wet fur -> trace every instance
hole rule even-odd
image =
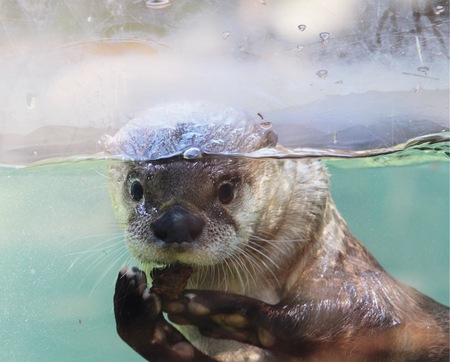
[[[332,203],[328,190],[328,179],[323,165],[317,161],[247,161],[255,164],[244,166],[244,170],[255,170],[255,174],[243,174],[242,178],[253,192],[243,192],[229,216],[236,220],[242,243],[233,256],[213,265],[199,265],[189,284],[190,288],[204,290],[223,290],[248,296],[280,307],[268,322],[271,328],[296,336],[298,346],[287,346],[289,353],[285,354],[282,347],[269,353],[277,359],[299,355],[299,360],[328,359],[330,355],[336,360],[443,360],[448,357],[448,309],[422,294],[390,277],[364,247],[350,234],[345,223]],[[260,354],[269,359],[266,352],[251,347],[248,351],[237,342],[211,340],[201,336],[193,328],[183,327],[185,332],[200,349],[219,356],[223,360],[230,360],[240,353],[240,358]],[[173,165],[183,180],[193,180],[193,184],[184,181],[183,188],[192,191],[198,189],[191,173],[197,171]],[[277,186],[273,187],[273,175],[277,175]],[[133,228],[127,233],[141,233]]]
[[[326,361],[445,361],[449,359],[449,309],[392,278],[356,238],[352,236],[330,198],[328,174],[322,163],[316,160],[271,160],[241,159],[227,160],[203,159],[194,161],[174,160],[156,166],[146,163],[121,164],[112,168],[112,195],[119,220],[126,225],[127,244],[132,252],[148,270],[156,263],[172,263],[178,260],[194,266],[195,271],[189,283],[189,289],[223,291],[253,298],[242,300],[242,306],[263,302],[259,307],[262,316],[257,320],[275,335],[279,343],[267,349],[233,341],[212,339],[201,335],[195,327],[182,326],[181,330],[201,350],[223,361],[247,360]],[[167,248],[155,239],[148,225],[175,204],[180,204],[203,219],[207,226],[194,245],[183,251]],[[127,175],[136,171],[144,181],[148,203],[137,205],[129,200],[126,184]],[[214,188],[221,182],[220,175],[237,178],[235,199],[228,205],[219,205]],[[210,292],[210,303],[220,305],[221,297]],[[235,300],[238,307],[240,299],[236,295]]]
[[[253,239],[268,238],[274,242],[260,242],[261,251],[272,259],[273,263],[264,263],[267,268],[263,274],[248,265],[245,271],[254,271],[254,276],[249,278],[251,282],[244,290],[240,289],[240,278],[227,276],[227,280],[234,280],[236,287],[228,289],[288,308],[280,308],[271,320],[272,328],[283,330],[288,334],[296,334],[299,347],[286,346],[290,351],[286,356],[276,350],[277,359],[299,354],[301,360],[311,360],[318,357],[322,360],[418,360],[449,360],[449,312],[447,308],[407,286],[400,283],[388,275],[368,251],[350,234],[345,223],[334,206],[328,194],[326,182],[310,182],[315,172],[325,175],[325,169],[313,163],[314,172],[308,169],[309,181],[304,181],[305,166],[298,167],[301,180],[293,191],[278,221],[285,220],[282,227],[276,231],[256,230]],[[200,289],[206,288],[217,289],[207,283],[194,283],[193,288]],[[312,203],[299,204],[305,194],[315,198]],[[267,215],[267,219],[278,220],[272,215]],[[283,240],[296,240],[296,242],[283,242]],[[217,340],[211,343],[217,347]],[[202,347],[208,349],[208,343]]]

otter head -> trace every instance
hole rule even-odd
[[[311,219],[318,212],[307,205],[316,203],[313,188],[321,189],[310,180],[317,179],[319,167],[317,161],[289,161],[279,162],[269,159],[262,160],[239,157],[216,157],[210,154],[246,153],[276,146],[277,137],[269,128],[255,121],[239,110],[196,103],[187,105],[169,105],[153,109],[138,119],[133,120],[107,141],[106,147],[112,154],[123,154],[134,157],[136,161],[122,162],[111,167],[111,192],[118,220],[125,226],[127,244],[132,254],[142,263],[170,264],[176,261],[196,266],[207,266],[237,262],[242,255],[251,260],[267,263],[258,243],[276,236],[295,212],[299,213],[294,225],[282,238],[294,238],[299,236],[291,230],[308,230]],[[297,205],[294,210],[289,207],[293,197],[305,203],[308,216],[302,219]],[[203,153],[203,157],[183,157],[182,153],[191,148]],[[304,188],[305,195],[297,195]]]

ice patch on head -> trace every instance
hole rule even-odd
[[[112,137],[104,137],[103,144],[105,152],[114,155],[125,155],[133,158],[153,160],[179,154],[188,149],[193,147],[207,153],[235,153],[252,152],[267,147],[275,147],[277,140],[277,136],[269,127],[256,121],[245,112],[239,109],[208,102],[196,102],[192,103],[178,103],[166,104],[149,109],[129,122]]]

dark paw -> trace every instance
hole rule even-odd
[[[159,296],[147,289],[147,281],[145,273],[134,267],[130,269],[123,267],[120,272],[116,284],[114,299],[114,309],[118,334],[126,343],[142,356],[150,361],[213,361],[194,347],[183,335],[164,319],[161,309],[161,302]]]
[[[156,318],[161,313],[161,303],[157,295],[149,292],[147,288],[147,279],[145,273],[134,267],[130,269],[123,267],[120,272],[116,284],[114,298],[114,309],[117,326],[117,331],[124,340],[128,334],[132,333],[134,334],[146,332],[147,333],[154,329]]]
[[[250,344],[263,348],[269,348],[274,347],[277,342],[276,335],[270,326],[270,316],[273,311],[273,306],[251,298],[221,292],[192,290],[193,291],[186,291],[183,296],[179,300],[171,302],[167,301],[163,301],[163,310],[168,313],[169,319],[175,323],[180,324],[191,324],[197,326],[201,333],[206,336],[223,339],[231,339]]]

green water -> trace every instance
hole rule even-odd
[[[72,163],[21,169],[0,169],[0,212],[1,248],[0,281],[2,292],[0,298],[1,338],[0,361],[141,361],[139,357],[116,336],[112,305],[114,282],[120,266],[125,262],[131,262],[123,243],[120,230],[115,221],[108,193],[105,162],[99,161]],[[388,271],[398,278],[445,304],[449,304],[449,162],[436,162],[412,166],[350,169],[330,167],[333,198],[355,235],[363,241]]]

